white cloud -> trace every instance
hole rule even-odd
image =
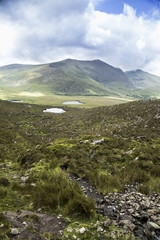
[[[160,21],[158,17],[159,12],[154,11],[153,16],[149,17],[144,15],[138,17],[135,10],[130,6],[125,3],[123,13],[116,15],[98,11],[95,11],[93,4],[102,0],[57,0],[59,1],[49,0],[42,1],[34,0],[19,0],[9,1],[7,6],[1,7],[0,12],[0,31],[1,35],[0,42],[0,65],[4,65],[13,62],[32,63],[47,62],[60,60],[68,57],[82,59],[92,59],[99,58],[115,66],[122,67],[127,70],[132,69],[141,68],[147,71],[160,75],[160,45],[159,41],[160,37]]]
[[[118,15],[103,13],[105,12],[93,11],[90,17],[90,25],[89,30],[87,36],[87,42],[91,44],[94,48],[94,54],[96,57],[101,56],[101,58],[110,63],[117,66],[123,66],[124,69],[131,69],[142,68],[147,71],[155,72],[155,73],[160,75],[160,71],[158,65],[160,62],[160,44],[158,39],[160,39],[160,20],[155,19],[154,17],[150,18],[146,16],[141,16],[137,17],[136,12],[133,8],[125,4],[123,13]]]

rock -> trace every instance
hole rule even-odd
[[[125,153],[129,155],[133,153],[133,150],[129,150],[131,151],[128,151]]]
[[[19,210],[21,211],[13,212],[7,211],[3,213],[4,216],[12,226],[11,230],[11,234],[15,236],[17,240],[16,235],[18,235],[18,239],[36,239],[43,240],[47,239],[43,236],[43,234],[48,233],[52,234],[57,237],[61,237],[61,232],[67,227],[67,223],[62,219],[56,217],[56,216],[29,211]],[[30,221],[26,220],[29,219],[32,219],[33,217],[35,221]],[[26,219],[26,215],[27,217],[27,219]],[[33,231],[34,228],[34,233]]]
[[[35,187],[37,185],[35,183],[31,183],[31,186]]]
[[[130,220],[121,220],[119,223],[120,226],[126,226],[124,225],[128,226],[132,224]]]
[[[15,228],[11,228],[11,234],[14,235],[18,235],[20,233],[19,229]]]
[[[156,120],[160,119],[160,115],[157,114],[155,117]]]
[[[136,225],[135,224],[131,224],[127,227],[133,232],[136,227]]]
[[[160,226],[156,224],[153,222],[147,222],[147,226],[149,230],[160,230]]]
[[[108,227],[112,224],[112,221],[110,219],[106,220],[104,223],[103,221],[103,226],[107,228]]]
[[[102,144],[104,142],[104,138],[101,138],[103,139],[93,141],[91,144],[93,145]]]
[[[97,229],[97,232],[103,232],[103,228],[100,227],[100,225]]]
[[[66,232],[72,232],[73,230],[73,228],[72,227],[68,227],[66,230],[68,231]]]
[[[25,183],[29,177],[30,176],[23,176],[19,179],[24,183]]]
[[[84,227],[83,227],[79,229],[80,234],[84,234],[86,232],[86,228]]]

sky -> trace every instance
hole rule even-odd
[[[0,66],[16,63],[31,64],[35,64],[59,61],[68,58],[87,60],[100,59],[113,66],[121,68],[125,71],[130,70],[140,69],[160,76],[160,0],[67,0],[47,0],[43,1],[35,0],[0,0]]]

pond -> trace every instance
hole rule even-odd
[[[72,104],[70,105],[74,104],[76,105],[81,104],[85,104],[78,101],[65,101],[67,102],[63,102],[63,104]]]
[[[8,100],[9,102],[18,103],[23,102],[23,100],[16,100],[12,99],[14,100]]]
[[[23,102],[23,100],[11,100],[11,102],[18,103]]]
[[[46,109],[42,111],[44,112],[57,113],[62,113],[66,112],[66,111],[60,108],[48,108],[50,109]]]

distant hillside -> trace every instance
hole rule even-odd
[[[119,69],[113,67],[99,60],[89,61],[81,61],[68,59],[63,61],[48,64],[38,65],[24,65],[16,64],[5,66],[0,68],[0,86],[10,86],[24,88],[27,90],[35,90],[40,88],[44,90],[55,94],[72,95],[108,95],[119,96],[121,91],[126,88],[131,87],[131,85],[123,71]]]
[[[126,75],[135,88],[139,88],[143,89],[148,88],[153,88],[160,87],[160,77],[149,73],[147,72],[141,71],[143,70],[137,69],[139,70],[131,71],[126,72]]]
[[[16,64],[0,67],[0,87],[11,87],[18,90],[31,92],[36,91],[47,94],[64,95],[77,95],[104,96],[129,97],[138,99],[139,98],[155,98],[159,96],[160,84],[160,77],[148,73],[141,70],[131,71],[125,73],[120,69],[112,66],[100,60],[86,61],[75,60],[71,59],[67,59],[62,61],[52,63],[37,65],[28,65]]]

